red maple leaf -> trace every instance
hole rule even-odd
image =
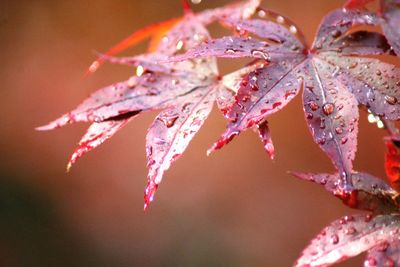
[[[238,74],[233,73],[226,77],[220,77],[218,72],[215,58],[195,60],[188,62],[161,64],[156,63],[185,50],[192,48],[209,39],[209,34],[204,26],[217,20],[224,22],[227,18],[244,19],[254,13],[259,3],[259,0],[252,0],[218,9],[205,11],[196,15],[187,10],[185,15],[179,22],[171,21],[147,28],[134,34],[105,54],[100,56],[97,62],[108,61],[137,67],[137,75],[125,81],[101,89],[93,94],[75,109],[45,126],[39,127],[38,130],[49,130],[61,127],[67,124],[77,122],[94,122],[79,143],[78,147],[71,157],[68,168],[81,156],[104,142],[111,137],[139,113],[151,110],[163,110],[156,118],[149,130],[146,140],[146,147],[149,171],[148,182],[145,192],[145,209],[153,199],[155,192],[165,172],[175,160],[179,158],[210,113],[215,100],[223,111],[232,104],[233,92],[224,85],[233,79],[237,79]],[[160,42],[155,52],[138,56],[125,58],[115,58],[110,56],[146,37],[163,32],[172,25]]]
[[[400,74],[400,70],[395,66],[367,56],[390,53],[390,47],[382,33],[359,31],[348,33],[353,27],[361,24],[374,25],[379,23],[379,18],[370,12],[354,10],[339,10],[332,12],[326,16],[320,26],[313,44],[310,48],[306,45],[299,29],[285,17],[264,10],[259,14],[263,19],[266,15],[274,17],[274,21],[256,19],[241,21],[231,21],[231,25],[235,25],[244,33],[250,33],[259,37],[231,36],[213,40],[189,50],[186,54],[175,56],[171,61],[176,61],[213,56],[229,58],[248,57],[266,61],[265,66],[245,75],[240,83],[235,102],[226,115],[230,121],[225,132],[210,150],[219,149],[241,132],[262,122],[270,115],[278,111],[288,104],[298,93],[303,86],[303,101],[306,120],[314,139],[331,159],[341,175],[341,183],[344,191],[351,190],[351,175],[353,167],[352,162],[355,156],[358,127],[358,104],[365,105],[374,113],[388,120],[396,120],[400,118],[399,100],[400,84],[397,79]],[[264,42],[257,38],[265,38]]]

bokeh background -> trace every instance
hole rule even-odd
[[[126,78],[134,72],[130,68],[118,66],[105,66],[90,78],[83,78],[83,74],[94,58],[94,50],[103,52],[132,32],[148,24],[181,15],[180,0],[161,0],[145,1],[121,0],[107,1],[57,0],[17,1],[5,0],[0,2],[0,71],[1,147],[0,174],[0,266],[269,266],[290,266],[310,240],[323,227],[338,217],[357,212],[347,208],[317,185],[297,180],[286,173],[290,170],[324,172],[333,170],[332,164],[313,142],[303,118],[300,97],[269,120],[278,156],[273,163],[267,156],[256,135],[249,131],[243,134],[228,146],[208,158],[204,153],[224,129],[226,123],[216,109],[186,152],[167,173],[154,202],[147,213],[143,213],[143,191],[146,181],[145,137],[147,128],[156,114],[152,112],[140,116],[108,142],[80,160],[69,174],[65,174],[65,166],[69,156],[88,125],[80,124],[49,132],[36,132],[33,128],[51,120],[74,107],[95,89]],[[291,17],[304,31],[310,42],[320,20],[328,11],[340,7],[344,1],[286,0],[264,0],[265,6]],[[383,132],[366,122],[366,113],[361,112],[359,147],[355,164],[356,168],[383,177]],[[200,10],[226,4],[227,0],[203,0],[195,9]],[[358,257],[338,266],[361,266],[363,257]],[[228,71],[231,64],[221,61],[222,72]],[[143,52],[145,44],[129,51],[133,53]]]

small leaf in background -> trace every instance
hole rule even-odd
[[[400,0],[380,0],[380,9],[377,13],[380,18],[379,24],[381,25],[383,32],[392,48],[399,57],[400,55],[400,30],[398,26],[400,23]],[[344,6],[347,9],[360,9],[365,12],[366,4],[374,0],[348,0]]]
[[[379,246],[385,242],[389,243],[398,242],[398,234],[400,226],[400,215],[381,215],[374,217],[370,215],[348,215],[334,222],[323,230],[319,235],[312,240],[310,244],[302,253],[302,254],[295,264],[296,267],[306,267],[329,266],[342,261],[348,258],[352,257]],[[376,261],[376,265],[371,266],[385,266]],[[390,255],[399,255],[395,252]]]
[[[182,19],[180,18],[173,19],[150,25],[135,32],[116,45],[105,52],[105,56],[112,56],[117,54],[135,45],[148,38],[152,38],[151,42],[149,46],[149,52],[154,52],[156,49],[161,39],[161,36],[164,36],[167,31],[179,22]],[[92,63],[87,72],[87,74],[94,73],[104,63],[105,59],[101,55]]]

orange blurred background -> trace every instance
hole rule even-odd
[[[90,78],[83,78],[83,74],[94,58],[94,50],[103,52],[132,32],[148,24],[181,15],[180,0],[133,1],[129,0],[99,1],[25,1],[0,2],[0,54],[2,59],[0,100],[3,117],[0,134],[2,159],[0,165],[0,266],[291,266],[310,239],[326,225],[341,216],[358,212],[347,208],[317,185],[297,180],[287,174],[288,170],[319,172],[333,172],[332,164],[313,142],[303,118],[301,102],[299,97],[284,110],[271,117],[270,124],[278,156],[273,163],[267,156],[257,136],[250,131],[243,134],[222,150],[206,158],[205,152],[224,129],[226,123],[216,109],[184,154],[169,170],[148,212],[143,214],[143,192],[146,181],[145,137],[147,128],[157,113],[147,113],[136,119],[112,139],[80,160],[69,174],[64,173],[67,160],[88,125],[80,124],[49,132],[35,132],[34,127],[44,124],[76,106],[91,92],[98,88],[127,78],[134,70],[126,67],[106,65]],[[293,19],[311,41],[320,20],[328,11],[340,7],[344,1],[286,0],[264,0],[264,6],[284,14]],[[366,122],[366,113],[361,111],[359,147],[355,165],[357,170],[364,171],[383,177],[383,132]],[[226,0],[204,0],[194,9],[199,10],[230,3]],[[359,257],[337,266],[361,266],[363,257]],[[133,53],[144,52],[144,44],[128,52]],[[222,61],[222,72],[227,71],[228,62]]]

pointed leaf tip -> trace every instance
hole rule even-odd
[[[209,155],[217,150],[219,150],[224,146],[232,141],[235,136],[239,134],[239,132],[234,132],[226,131],[220,138],[220,139],[215,142],[211,148],[207,150],[207,156],[209,156]]]
[[[257,125],[258,134],[263,144],[265,150],[271,159],[272,160],[274,160],[275,156],[275,148],[271,138],[269,126],[267,121],[265,121]]]
[[[71,161],[70,163],[69,161],[66,168],[66,173],[69,173],[71,169],[72,165]]]
[[[188,1],[186,0],[181,0],[182,5],[184,13],[185,14],[187,14],[192,13],[192,9]]]
[[[154,199],[154,197],[155,193],[158,188],[158,184],[155,183],[151,180],[149,180],[145,190],[144,197],[144,211],[146,211],[150,204]]]

